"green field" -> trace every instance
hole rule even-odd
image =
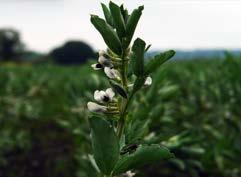
[[[145,88],[141,94],[137,95],[130,113],[134,118],[139,120],[127,138],[134,139],[145,137],[145,143],[153,142],[162,144],[170,148],[175,154],[176,158],[169,161],[151,165],[141,169],[137,176],[146,177],[241,177],[241,62],[240,58],[234,58],[230,56],[225,59],[174,61],[169,62],[154,75],[154,84],[149,88]],[[86,102],[93,99],[93,93],[96,89],[107,88],[107,82],[100,72],[93,72],[89,63],[79,67],[66,67],[51,65],[28,65],[0,64],[0,172],[0,177],[93,177],[98,176],[91,164],[88,155],[92,152],[89,139],[88,112],[86,108]],[[146,129],[145,134],[141,134],[143,130]]]

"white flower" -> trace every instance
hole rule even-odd
[[[105,67],[104,70],[105,74],[111,79],[119,78],[120,74],[116,69],[108,67]]]
[[[107,53],[103,50],[99,50],[98,54],[100,55],[98,56],[103,56]]]
[[[113,67],[113,65],[110,59],[104,50],[100,50],[99,52],[99,56],[98,61],[102,66],[107,67]]]
[[[95,70],[99,70],[103,68],[103,66],[99,63],[95,63],[97,64],[92,64],[91,67]]]
[[[94,93],[94,99],[99,102],[104,103],[112,101],[113,98],[115,94],[113,90],[110,88],[109,87],[106,91],[102,91],[96,90]]]
[[[93,102],[89,102],[88,101],[87,106],[89,110],[89,111],[98,113],[102,113],[107,112],[107,107],[105,106],[100,105]]]
[[[152,78],[149,76],[148,76],[145,81],[144,86],[150,86],[152,83]]]
[[[91,65],[91,67],[95,70],[99,70],[105,67],[113,67],[113,65],[111,61],[107,56],[105,52],[106,51],[101,50],[100,52],[99,50],[99,54],[98,63],[94,64]]]
[[[135,173],[130,172],[132,171],[126,171],[128,172],[124,173],[123,177],[134,177],[135,175]]]
[[[105,67],[113,67],[113,65],[110,59],[103,56],[99,56],[98,60],[99,64],[100,64]]]

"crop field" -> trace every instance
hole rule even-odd
[[[160,143],[168,148],[175,154],[175,158],[166,162],[158,163],[140,169],[142,177],[241,177],[241,107],[241,59],[227,55],[226,59],[194,60],[169,62],[153,76],[155,80],[152,86],[143,90],[135,99],[129,112],[139,119],[127,138],[131,139],[141,137],[147,143]],[[69,67],[56,66],[52,64],[36,65],[26,65],[4,64],[0,65],[0,173],[0,177],[91,177],[98,176],[91,163],[91,149],[89,133],[89,127],[87,118],[89,113],[86,109],[87,100],[93,100],[93,93],[95,89],[107,87],[107,83],[103,78],[101,73],[91,73],[91,62],[81,66]]]

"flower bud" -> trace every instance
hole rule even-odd
[[[152,78],[149,76],[148,76],[145,81],[144,86],[150,86],[152,83]]]
[[[105,74],[111,79],[114,79],[119,78],[120,74],[121,73],[117,72],[119,71],[113,68],[107,67],[105,67],[104,70]]]
[[[99,64],[100,64],[105,67],[113,67],[113,65],[110,59],[103,56],[100,56],[98,59]]]
[[[87,105],[89,111],[97,113],[103,113],[107,112],[107,107],[105,106],[100,105],[93,102],[88,102]]]
[[[98,54],[99,52],[99,56],[103,56],[107,53],[103,50],[99,50]]]
[[[95,63],[97,64],[92,64],[91,67],[95,70],[99,70],[103,68],[103,66],[99,63]]]

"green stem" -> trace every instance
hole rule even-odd
[[[128,99],[122,98],[121,103],[121,110],[120,117],[117,128],[117,134],[120,139],[122,135],[124,130],[125,124],[126,110],[126,106],[128,102]],[[128,62],[125,58],[126,55],[125,52],[123,52],[121,57],[122,61],[121,72],[121,79],[123,88],[127,91],[128,88],[127,84],[128,86],[127,75],[127,68]]]

